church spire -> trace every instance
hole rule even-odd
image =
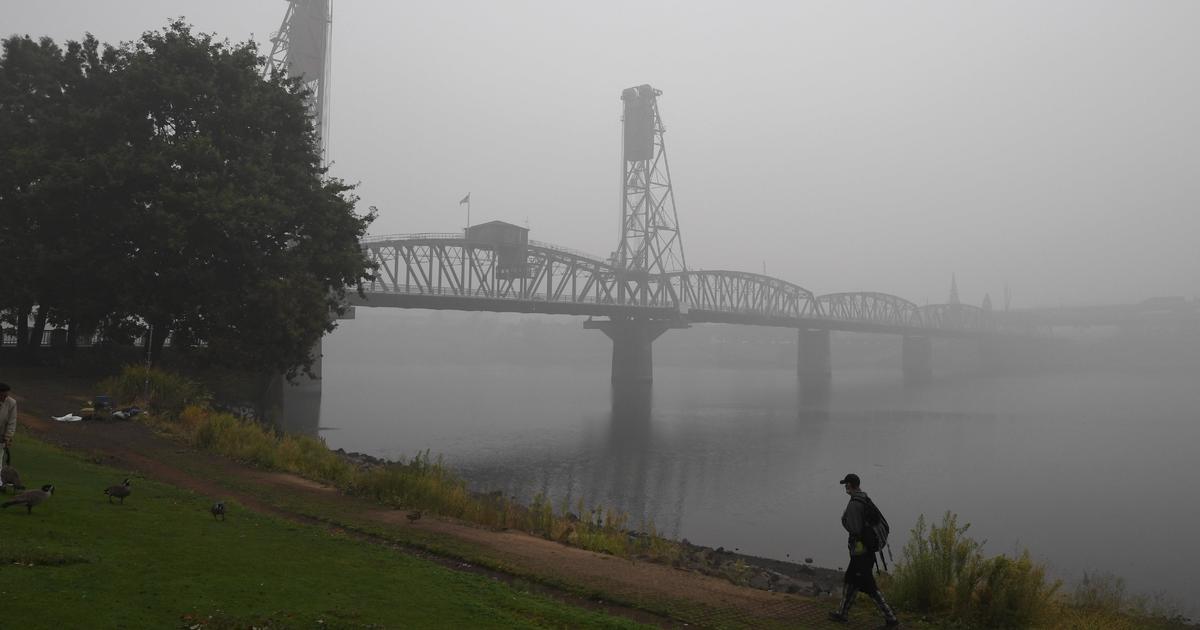
[[[955,274],[952,273],[952,283],[951,283],[949,299],[948,304],[958,304],[960,303],[958,291]]]

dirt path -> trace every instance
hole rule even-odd
[[[804,628],[845,627],[828,623],[824,617],[833,602],[736,586],[725,580],[663,565],[618,558],[570,547],[516,531],[494,531],[429,516],[410,524],[403,513],[343,494],[335,489],[289,474],[257,470],[209,453],[196,451],[163,437],[132,421],[58,423],[48,418],[78,408],[91,382],[56,379],[13,383],[19,401],[20,429],[12,451],[17,464],[20,460],[20,433],[26,432],[54,444],[88,455],[101,464],[128,468],[150,478],[186,488],[203,495],[232,499],[251,509],[302,522],[322,522],[315,516],[262,499],[281,494],[325,502],[344,514],[385,527],[410,528],[470,545],[513,569],[513,574],[542,576],[546,582],[569,585],[575,592],[602,593],[623,602],[671,604],[649,608],[679,610],[668,617],[647,613],[636,608],[596,603],[602,597],[583,597],[558,588],[557,598],[660,626],[745,627],[771,626]],[[441,558],[441,563],[452,568],[480,571],[455,559]],[[211,476],[195,471],[211,471]]]

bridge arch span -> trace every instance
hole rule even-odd
[[[749,314],[771,318],[815,318],[821,316],[820,308],[813,293],[801,286],[769,276],[745,272],[722,270],[700,270],[698,271],[676,272],[660,275],[661,282],[671,288],[681,304],[692,310]]]
[[[826,318],[901,326],[919,326],[921,321],[918,306],[908,300],[889,294],[877,292],[840,292],[822,295],[816,299],[823,313]]]

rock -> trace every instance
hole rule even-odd
[[[770,590],[772,579],[771,581],[771,576],[768,572],[762,571],[752,575],[749,581],[749,585],[750,587],[762,590]]]

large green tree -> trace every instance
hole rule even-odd
[[[29,292],[15,292],[0,305],[15,311],[33,304],[46,316],[93,326],[103,320],[135,318],[153,327],[157,349],[169,333],[174,346],[196,352],[219,364],[296,373],[311,364],[310,349],[332,325],[330,318],[348,289],[370,275],[370,266],[358,244],[373,216],[355,214],[352,188],[327,174],[301,84],[284,76],[262,76],[262,62],[253,43],[229,44],[175,21],[163,30],[144,34],[138,41],[101,51],[90,37],[62,52],[47,40],[9,39],[0,63],[0,78],[15,67],[31,68],[12,52],[37,53],[48,69],[26,71],[55,85],[56,117],[41,126],[25,125],[19,138],[0,135],[0,153],[18,155],[41,142],[49,147],[0,183],[0,210],[21,219],[0,227],[0,242],[25,251],[21,268],[29,278]],[[0,84],[0,118],[6,116],[3,100],[29,101],[37,91]],[[76,261],[52,270],[53,253],[64,251]],[[47,226],[35,233],[27,229],[33,224]]]

